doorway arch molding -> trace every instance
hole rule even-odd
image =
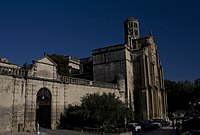
[[[36,99],[36,117],[35,121],[37,125],[38,122],[40,126],[46,128],[51,128],[52,118],[52,94],[50,90],[48,88],[44,87],[38,90],[40,91],[37,92]]]

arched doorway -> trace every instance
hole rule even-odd
[[[51,100],[52,98],[51,93],[47,88],[43,88],[39,90],[37,94],[36,107],[36,123],[39,123],[40,126],[46,128],[51,128]]]

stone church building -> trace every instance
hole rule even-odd
[[[135,113],[135,119],[142,120],[156,118],[161,118],[166,119],[167,115],[167,101],[163,77],[163,70],[159,58],[154,38],[151,32],[145,37],[140,37],[139,24],[138,20],[133,18],[128,18],[124,23],[124,43],[103,48],[96,49],[92,51],[92,56],[87,58],[77,59],[70,56],[66,56],[66,59],[70,68],[70,76],[62,76],[57,73],[57,64],[50,58],[46,55],[38,60],[34,60],[30,67],[27,69],[23,69],[15,64],[10,63],[6,58],[0,58],[0,133],[9,132],[15,132],[23,130],[35,130],[35,126],[38,121],[41,126],[48,128],[56,129],[59,123],[60,117],[64,110],[66,108],[70,105],[79,105],[81,98],[88,93],[113,93],[129,107],[131,107]]]

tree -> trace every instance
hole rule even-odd
[[[200,88],[200,78],[199,78],[194,81],[194,85],[198,88]]]
[[[53,55],[48,55],[57,65],[57,71],[59,75],[68,76],[69,76],[69,69],[68,62],[65,56],[63,55],[55,54],[51,54]]]
[[[108,95],[104,93],[100,95],[99,93],[95,93],[93,94],[88,94],[82,98],[80,107],[76,106],[72,106],[67,109],[66,110],[64,117],[62,117],[60,126],[69,127],[73,126],[82,128],[84,127],[88,127],[97,128],[104,132],[108,131],[107,130],[107,129],[111,129],[124,128],[125,121],[125,117],[129,123],[133,118],[133,113],[131,109],[126,107],[124,103],[120,100],[113,94],[109,93]]]
[[[84,113],[84,117],[86,118],[86,124],[90,124],[87,126],[93,126],[95,125],[97,127],[112,126],[111,125],[115,127],[124,125],[124,120],[125,118],[132,119],[131,109],[127,108],[123,102],[122,104],[122,101],[115,97],[115,95],[110,93],[108,94],[103,93],[101,96],[99,93],[94,93],[96,94],[88,94],[84,97],[83,97],[81,101],[82,101],[81,107]]]
[[[187,81],[181,81],[177,82],[168,80],[165,80],[165,88],[168,94],[168,109],[169,113],[171,113],[177,110],[187,110],[189,106],[189,102],[192,101],[195,95],[194,92],[195,92],[195,88],[193,84],[190,82],[186,80]]]
[[[30,68],[30,65],[27,64],[27,62],[23,64],[21,68],[22,69],[26,69]]]
[[[83,127],[84,125],[82,112],[81,107],[76,105],[74,106],[68,105],[70,106],[66,109],[65,110],[65,114],[61,116],[60,127],[61,128],[73,129],[73,127]]]

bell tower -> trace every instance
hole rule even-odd
[[[139,24],[138,20],[132,17],[131,17],[127,19],[126,19],[124,23],[124,32],[125,40],[125,44],[131,47],[131,48],[133,47],[134,39],[136,39],[140,37],[139,28]]]

